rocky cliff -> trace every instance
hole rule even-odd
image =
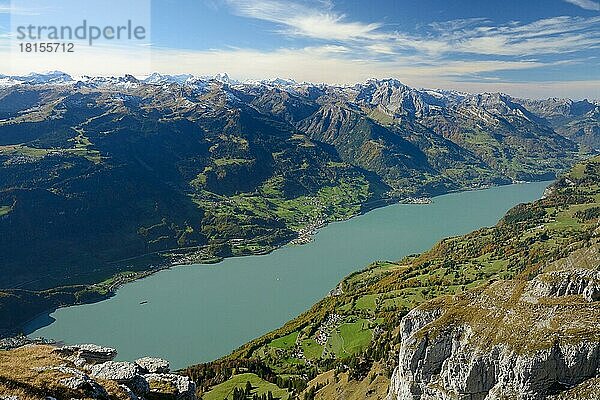
[[[388,396],[389,400],[463,399],[468,400],[519,399],[527,400],[550,399],[598,399],[600,359],[600,246],[595,243],[543,268],[532,280],[526,278],[495,282],[483,287],[456,296],[444,297],[423,304],[404,317],[400,325],[402,343],[399,353],[398,365],[394,371]]]
[[[189,378],[170,372],[169,362],[160,358],[144,357],[133,362],[113,361],[117,354],[115,349],[89,344],[59,347],[30,344],[10,350],[0,351],[0,400],[30,400],[34,399],[59,400],[65,399],[132,400],[196,400],[195,385]]]

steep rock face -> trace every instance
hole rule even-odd
[[[425,304],[410,312],[401,322],[402,344],[399,353],[399,363],[393,374],[388,400],[462,399],[469,400],[516,399],[531,400],[544,399],[555,395],[564,398],[564,391],[586,386],[588,380],[596,378],[600,372],[600,307],[597,294],[600,283],[599,245],[576,251],[568,257],[545,268],[543,272],[530,281],[501,281],[457,296],[438,299]]]
[[[469,345],[469,341],[475,338],[473,332],[466,327],[447,332],[429,343],[425,340],[417,343],[414,349],[407,349],[399,355],[402,362],[392,380],[389,399],[465,399],[474,400],[511,398],[526,399],[541,399],[593,377],[598,373],[598,357],[600,357],[600,347],[598,343],[557,345],[549,349],[539,351],[532,355],[522,355],[503,345],[497,345],[490,349],[483,349]]]
[[[382,80],[371,80],[363,84],[354,86],[357,91],[355,100],[360,104],[377,107],[382,111],[391,115],[399,115],[422,116],[428,113],[431,106],[437,106],[442,104],[438,100],[426,94],[404,85],[400,82],[392,79]]]
[[[531,100],[521,99],[517,101],[522,104],[537,115],[543,118],[560,134],[583,145],[593,149],[598,149],[600,146],[600,125],[597,118],[600,114],[600,105],[596,102],[586,100],[576,101],[568,99],[562,99],[552,98],[545,100]]]

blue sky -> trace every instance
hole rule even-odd
[[[152,71],[205,75],[226,72],[240,80],[282,77],[305,81],[347,84],[375,77],[394,77],[415,87],[439,87],[471,91],[496,90],[537,97],[568,95],[572,97],[600,98],[600,12],[598,0],[444,0],[290,0],[166,0],[138,1],[141,6],[149,9],[151,17],[149,42],[125,50],[102,45],[92,53],[82,53],[78,59],[44,65],[44,61],[18,63],[17,70],[63,69],[75,74],[91,74],[148,73]],[[44,15],[46,11],[39,11],[41,0],[0,1],[0,32],[6,43],[11,33],[9,16],[32,14]],[[82,63],[83,57],[110,60],[103,69],[98,62]],[[138,62],[148,56],[150,61],[142,65]]]

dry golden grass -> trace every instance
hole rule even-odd
[[[375,363],[368,375],[365,379],[358,381],[349,379],[348,373],[339,373],[336,379],[335,370],[331,370],[319,375],[309,382],[309,385],[300,397],[303,398],[303,394],[307,392],[310,388],[318,385],[322,386],[315,395],[315,400],[328,400],[332,399],[341,400],[382,400],[386,398],[389,386],[389,380],[385,375],[382,367],[379,363]]]
[[[33,396],[24,390],[19,388],[12,388],[0,382],[0,396],[15,396],[22,400],[39,400],[41,396]]]
[[[46,396],[51,396],[60,399],[85,399],[86,395],[84,392],[67,388],[59,383],[61,379],[70,377],[70,375],[54,370],[39,371],[37,368],[48,366],[61,366],[74,367],[71,362],[60,357],[52,352],[53,347],[42,345],[31,345],[8,351],[0,351],[0,395],[7,396],[18,396],[20,400],[37,400],[42,399]],[[110,381],[98,380],[98,383],[106,389],[111,400],[124,400],[128,398],[124,391],[114,382]]]
[[[121,389],[117,383],[113,381],[103,380],[98,379],[97,382],[102,386],[103,386],[109,395],[110,400],[130,400],[129,396]]]
[[[38,398],[48,395],[71,395],[74,397],[81,397],[79,393],[69,390],[58,383],[62,379],[69,376],[55,370],[39,371],[36,368],[52,365],[60,365],[65,363],[64,360],[52,353],[52,347],[48,346],[26,346],[21,348],[13,350],[0,352],[0,382],[5,388],[6,394],[19,393],[24,397]]]
[[[597,399],[600,397],[599,393],[600,383],[600,378],[596,377],[587,380],[574,387],[563,392],[555,396],[549,397],[549,400],[584,400]]]

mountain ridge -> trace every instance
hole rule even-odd
[[[131,75],[111,78],[89,77],[76,81],[60,72],[19,78],[17,84],[0,86],[0,217],[1,251],[12,256],[1,263],[0,289],[19,288],[26,292],[7,291],[18,298],[47,299],[46,307],[72,303],[76,299],[101,298],[126,276],[144,276],[151,267],[214,260],[229,256],[264,253],[295,238],[308,235],[317,225],[350,217],[378,204],[520,181],[550,179],[570,166],[583,153],[594,151],[598,136],[598,106],[590,104],[562,110],[563,118],[548,123],[550,116],[538,115],[513,98],[499,94],[468,95],[455,92],[413,89],[395,80],[376,80],[345,87],[277,81],[244,84],[189,76],[171,77],[169,83],[146,83]],[[571,132],[579,128],[570,138],[557,133],[558,128]],[[3,319],[8,326],[15,326],[14,314]],[[88,288],[81,291],[57,288],[72,286]],[[536,104],[536,110],[556,109]],[[19,310],[18,318],[32,315]],[[156,74],[150,81],[162,81]]]
[[[575,99],[555,97],[530,99],[511,95],[509,93],[492,91],[470,92],[453,89],[425,88],[427,87],[415,88],[405,84],[399,79],[390,77],[386,78],[370,78],[362,82],[346,84],[332,84],[321,82],[297,81],[293,79],[279,77],[264,79],[252,79],[240,80],[231,78],[227,72],[221,72],[214,75],[195,75],[190,73],[174,74],[161,73],[156,71],[149,74],[138,75],[126,74],[122,76],[100,75],[95,76],[87,75],[71,75],[62,71],[57,70],[42,72],[32,72],[26,75],[12,75],[0,74],[0,79],[6,79],[8,83],[16,85],[20,83],[35,84],[42,84],[47,83],[62,84],[66,83],[75,84],[95,79],[104,79],[108,81],[117,82],[124,79],[133,79],[138,82],[155,84],[166,83],[189,84],[199,81],[214,81],[234,85],[270,85],[276,87],[317,87],[358,88],[373,85],[390,84],[416,90],[425,93],[429,93],[432,97],[444,96],[460,98],[476,95],[498,94],[517,99],[526,100],[533,103],[540,102],[543,106],[545,102],[552,101],[556,103],[568,102],[578,105],[584,105],[585,103],[598,104],[600,98],[587,98]]]

